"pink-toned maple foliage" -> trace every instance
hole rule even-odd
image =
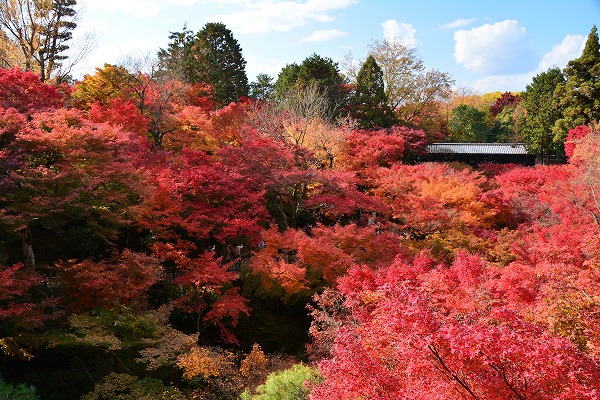
[[[245,178],[256,189],[263,190],[271,205],[271,213],[282,226],[294,228],[299,227],[301,219],[333,223],[338,219],[363,211],[383,211],[384,205],[378,200],[368,196],[359,190],[353,174],[349,172],[325,170],[318,168],[312,155],[309,151],[299,146],[283,147],[268,139],[246,141],[239,147],[228,146],[221,149],[217,155],[226,169]]]
[[[590,130],[589,126],[585,125],[581,125],[569,130],[565,143],[565,153],[568,158],[571,158],[574,152],[577,145],[578,140],[579,140],[586,136]]]
[[[94,122],[102,123],[104,122],[131,132],[143,134],[147,133],[149,122],[149,118],[143,115],[135,104],[129,100],[124,100],[119,98],[111,100],[109,105],[105,106],[100,102],[93,103],[88,113],[89,119]]]
[[[373,131],[355,131],[346,138],[346,150],[341,163],[347,168],[353,170],[360,170],[366,173],[368,169],[382,166],[388,167],[395,163],[401,162],[404,154],[405,140],[402,136],[398,135],[388,134],[387,130],[377,130]]]
[[[56,109],[62,107],[64,103],[62,95],[55,87],[41,82],[39,76],[32,72],[28,71],[24,71],[18,68],[6,69],[0,68],[0,108],[13,108],[25,114]]]
[[[34,221],[49,228],[63,225],[73,218],[95,218],[99,221],[104,221],[106,230],[101,234],[109,238],[114,237],[115,225],[126,224],[132,217],[130,207],[139,202],[143,191],[145,176],[140,164],[149,150],[146,140],[129,132],[125,132],[105,124],[92,124],[80,111],[60,109],[54,112],[33,115],[32,119],[15,137],[8,148],[11,157],[22,160],[23,166],[12,173],[11,178],[15,184],[12,190],[0,194],[0,199],[5,205],[0,217],[4,222],[18,230]]]
[[[411,264],[398,259],[391,267],[377,271],[356,267],[340,283],[340,289],[346,298],[345,306],[352,313],[337,330],[330,358],[320,362],[320,371],[325,380],[311,392],[311,399],[373,398],[378,399],[401,398],[432,399],[487,398],[491,399],[524,398],[556,399],[595,398],[598,394],[597,382],[600,378],[600,365],[592,358],[581,352],[570,342],[529,321],[506,307],[501,297],[495,297],[488,284],[498,272],[476,256],[460,252],[452,266],[434,265],[423,259]]]

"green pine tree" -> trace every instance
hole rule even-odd
[[[188,83],[203,83],[211,86],[214,94],[214,101],[217,106],[223,106],[236,101],[243,96],[248,96],[249,87],[248,80],[245,70],[246,62],[242,55],[242,49],[230,30],[222,23],[207,23],[195,36],[184,27],[183,32],[172,32],[169,37],[171,41],[167,49],[161,49],[158,54],[162,74],[170,74]]]
[[[279,73],[276,81],[274,87],[276,96],[281,97],[285,95],[288,91],[295,89],[296,85],[300,71],[300,66],[296,63],[292,63],[286,65]]]
[[[299,91],[309,88],[315,88],[320,93],[324,95],[328,103],[328,113],[334,119],[339,115],[340,111],[347,101],[346,93],[343,89],[343,85],[347,82],[340,72],[337,64],[330,58],[313,54],[308,57],[299,65],[295,63],[286,65],[281,71],[275,84],[275,96],[283,101],[291,93]]]
[[[336,64],[330,57],[322,57],[316,54],[313,54],[304,60],[300,66],[297,83],[301,85],[308,85],[317,82],[323,88],[333,92],[339,90],[338,85],[344,84],[344,77],[340,74],[337,63]]]
[[[192,31],[188,30],[185,24],[181,32],[170,32],[169,38],[170,40],[167,49],[160,49],[157,54],[158,58],[158,75],[161,76],[172,77],[181,81],[185,81],[185,74],[183,68],[183,61],[185,54],[185,49],[188,44],[192,42],[194,35]]]
[[[385,91],[382,71],[373,56],[371,54],[363,64],[356,78],[356,88],[350,104],[350,113],[353,118],[357,119],[362,128],[385,127],[391,126],[394,122],[393,113],[388,104],[388,100]]]
[[[250,87],[250,97],[256,100],[266,100],[270,99],[273,94],[274,90],[274,84],[273,79],[269,74],[261,73],[256,76],[256,81],[251,82]]]
[[[316,370],[303,364],[294,364],[291,368],[276,372],[270,374],[264,384],[257,387],[255,395],[245,391],[240,397],[241,400],[300,400],[308,398],[311,390],[310,385],[320,380],[320,376]]]
[[[562,118],[558,119],[553,127],[554,141],[564,143],[569,130],[581,125],[586,125],[600,119],[600,43],[596,26],[594,26],[589,34],[582,54],[579,58],[569,61],[566,67],[563,71],[566,78],[566,82],[558,85],[554,94],[562,108],[563,114]]]
[[[67,44],[72,38],[72,32],[76,27],[75,19],[77,13],[74,8],[77,4],[77,0],[52,0],[51,12],[48,14],[46,26],[40,26],[41,36],[41,46],[38,52],[38,61],[40,65],[40,80],[45,81],[55,71],[61,68],[63,60],[68,59],[64,52],[70,48]]]
[[[522,95],[522,100],[521,104],[524,109],[519,119],[518,126],[519,135],[527,145],[530,152],[536,154],[544,162],[548,155],[560,154],[563,150],[564,141],[556,141],[552,132],[554,124],[563,116],[560,108],[554,97],[554,93],[558,85],[564,85],[565,81],[564,75],[560,69],[555,67],[550,69],[535,76],[531,84],[527,85],[526,90]]]
[[[0,375],[0,400],[36,400],[40,398],[36,394],[36,388],[22,383],[15,385],[10,384],[5,382]]]
[[[10,54],[1,54],[3,67],[19,67],[39,74],[42,82],[44,82],[52,77],[63,80],[69,71],[61,71],[62,61],[66,59],[65,51],[69,48],[68,43],[72,38],[72,32],[76,27],[77,12],[75,8],[77,0],[26,0],[0,2],[0,38],[4,43],[4,50],[10,49]]]

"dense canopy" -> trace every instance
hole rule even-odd
[[[597,35],[594,27],[583,55],[563,71],[551,70],[536,77],[523,96],[508,93],[444,101],[439,91],[426,101],[399,101],[385,92],[385,66],[374,56],[367,59],[355,82],[348,82],[331,59],[313,54],[302,63],[285,67],[275,83],[265,75],[253,89],[257,99],[247,98],[242,74],[236,87],[225,86],[185,60],[179,65],[197,74],[192,80],[176,74],[176,57],[202,53],[211,67],[226,61],[208,57],[208,43],[242,54],[230,31],[221,23],[208,25],[196,35],[176,34],[157,71],[143,71],[107,64],[73,84],[45,84],[33,70],[0,69],[0,395],[47,399],[264,399],[281,398],[342,399],[597,399],[600,395],[600,224],[599,185],[600,128],[593,119],[595,103],[589,103],[579,125],[574,103],[570,108],[550,97],[592,84],[581,79],[596,72]],[[561,163],[535,165],[423,162],[421,157],[431,141],[457,140],[475,142],[496,136],[515,140],[524,134],[534,152],[564,152]],[[569,128],[563,141],[543,135],[536,123],[551,129],[551,121]],[[352,115],[350,100],[362,107]]]

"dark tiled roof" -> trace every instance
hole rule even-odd
[[[479,154],[502,155],[527,155],[529,154],[524,144],[502,143],[435,143],[427,146],[427,152],[430,154]]]

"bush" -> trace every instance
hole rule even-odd
[[[98,382],[93,391],[81,397],[82,400],[184,400],[185,396],[176,389],[167,387],[159,380],[149,378],[145,378],[140,380],[135,376],[124,374],[111,373]]]
[[[37,400],[40,398],[36,395],[36,391],[35,387],[26,385],[24,384],[12,385],[4,381],[0,375],[0,400]]]
[[[318,372],[314,369],[304,364],[296,364],[290,368],[282,371],[271,373],[264,384],[257,387],[256,394],[251,394],[246,391],[240,396],[241,400],[300,400],[307,399],[311,389],[311,383],[315,383],[319,377]]]

